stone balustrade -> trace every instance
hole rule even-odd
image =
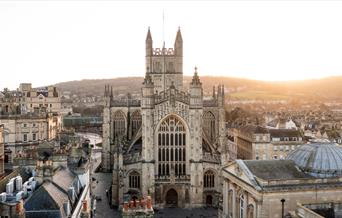
[[[123,160],[124,164],[127,164],[136,163],[140,161],[141,161],[141,154],[139,153],[131,153],[133,154],[128,154],[124,155]]]
[[[211,99],[207,100],[203,100],[203,106],[206,107],[217,107],[218,106],[218,102],[217,99]]]
[[[201,159],[205,162],[216,163],[220,163],[221,159],[221,158],[219,154],[213,154],[206,152],[204,153],[203,154],[203,159]]]
[[[182,91],[176,90],[173,91],[175,92],[171,92],[172,90],[170,89],[165,91],[164,91],[157,95],[155,95],[155,102],[156,104],[163,103],[161,102],[171,99],[169,98],[174,98],[174,100],[185,103],[185,104],[189,104],[190,102],[190,98],[188,94]]]
[[[177,183],[184,182],[190,182],[190,175],[173,175],[175,176],[167,175],[155,175],[155,178],[156,182],[161,182],[170,183],[173,179],[174,181],[175,182],[179,182]]]
[[[299,203],[297,203],[297,212],[296,210],[298,217],[303,218],[324,218],[324,217],[307,208]]]

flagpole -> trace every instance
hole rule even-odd
[[[166,90],[165,74],[166,73],[165,60],[165,49],[166,51],[165,44],[165,37],[164,33],[165,29],[164,30],[165,26],[165,22],[164,9],[163,10],[163,50],[162,48],[163,54],[163,69],[164,67],[163,72],[164,70],[163,75],[164,91]]]

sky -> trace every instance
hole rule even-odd
[[[18,87],[20,83],[31,82],[35,87],[73,80],[113,78],[127,76],[145,76],[145,40],[148,27],[150,25],[154,47],[162,47],[164,39],[167,47],[172,47],[176,36],[177,28],[181,28],[184,45],[184,75],[192,75],[197,65],[199,75],[227,76],[272,81],[320,78],[342,74],[342,1],[171,1],[27,1],[0,1],[0,89],[7,87],[11,89]]]

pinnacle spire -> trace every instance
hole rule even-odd
[[[152,42],[152,35],[151,37],[150,27],[148,27],[147,38],[146,36],[146,41],[151,40]]]
[[[194,76],[193,76],[191,84],[194,85],[201,85],[201,84],[197,71],[197,67],[195,67],[195,69]]]
[[[176,37],[176,41],[182,41],[182,36],[181,31],[179,26],[178,29]]]
[[[149,85],[153,84],[152,79],[150,74],[150,70],[148,66],[147,65],[146,72],[146,73],[143,84],[145,85]]]
[[[215,100],[216,97],[216,95],[215,92],[216,94],[215,90],[215,86],[213,86],[213,97]]]

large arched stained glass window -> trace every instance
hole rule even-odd
[[[211,143],[214,143],[216,140],[216,126],[215,117],[212,112],[208,111],[203,114],[203,129],[208,139]]]
[[[159,176],[168,176],[173,173],[175,176],[186,175],[186,130],[184,124],[175,116],[171,115],[163,120],[159,128],[157,133],[158,151],[158,172]]]
[[[114,138],[120,136],[122,136],[126,134],[126,130],[125,117],[123,112],[121,111],[117,111],[114,113],[113,120],[113,130]]]

